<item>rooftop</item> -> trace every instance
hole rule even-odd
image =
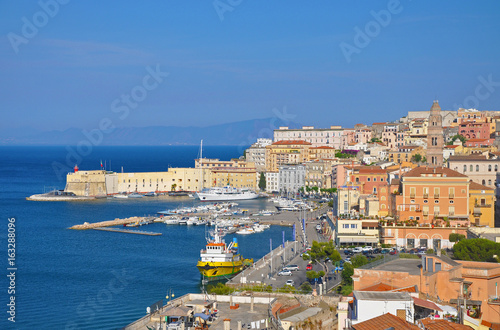
[[[271,145],[313,145],[309,142],[300,140],[283,140],[275,142]]]
[[[356,330],[385,330],[391,328],[395,330],[419,330],[419,327],[389,313],[387,313],[369,320],[352,325],[352,328]]]
[[[441,319],[437,320],[429,319],[422,319],[421,321],[424,326],[426,330],[470,330],[473,329],[469,326],[451,322]]]
[[[494,188],[492,188],[476,183],[472,181],[470,181],[469,188],[469,190],[494,190]]]
[[[370,291],[354,291],[353,293],[354,297],[358,300],[380,300],[384,301],[388,300],[395,301],[411,301],[411,297],[409,293],[403,292],[392,292]]]
[[[429,174],[440,174],[444,177],[467,177],[467,175],[462,174],[458,172],[445,167],[436,167],[420,166],[413,169],[404,175],[404,177],[421,177],[425,176]]]
[[[411,275],[420,275],[421,259],[403,259],[399,258],[392,261],[382,264],[371,269],[372,270],[386,271],[395,272],[403,272],[407,273]]]

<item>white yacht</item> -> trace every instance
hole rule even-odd
[[[196,193],[196,197],[200,199],[200,201],[216,201],[239,200],[243,200],[254,199],[258,197],[258,194],[248,189],[242,188],[243,189],[230,187],[214,187],[209,189],[205,189],[200,192]]]

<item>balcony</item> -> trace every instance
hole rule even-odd
[[[423,196],[424,199],[428,199],[429,195],[428,193],[424,193]]]
[[[415,194],[410,194],[410,198],[413,199],[415,199],[416,194],[415,196]]]
[[[489,208],[493,205],[491,204],[475,204],[474,207],[477,208]]]
[[[489,304],[493,304],[500,305],[500,296],[489,296],[488,301]]]
[[[434,197],[432,198],[437,199],[440,197],[440,194],[434,194]]]
[[[454,199],[454,194],[449,194],[449,199]]]

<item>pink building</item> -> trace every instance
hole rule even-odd
[[[490,123],[484,122],[477,122],[467,121],[463,122],[459,125],[459,134],[463,136],[468,139],[490,139]]]

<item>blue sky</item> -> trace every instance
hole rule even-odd
[[[0,81],[0,129],[29,126],[39,130],[98,127],[103,118],[108,118],[117,126],[148,126],[153,125],[200,126],[273,116],[272,108],[286,108],[296,122],[321,127],[336,125],[351,127],[355,124],[397,119],[409,111],[430,109],[433,100],[438,98],[443,109],[455,110],[460,104],[477,105],[478,110],[500,110],[500,1],[293,1],[282,2],[239,0],[193,1],[66,1],[55,9],[53,0],[33,1],[4,1],[0,3],[0,65],[2,77]],[[169,73],[158,83],[148,79],[149,91],[144,95],[143,81],[149,72],[147,67]],[[134,90],[139,101],[127,106],[127,115],[112,108],[125,105],[120,98]],[[340,45],[356,47],[356,51],[346,58]],[[25,28],[26,22],[39,25],[36,32]],[[382,11],[391,15],[383,15],[380,24],[374,17]],[[40,3],[44,3],[52,15],[44,14]],[[357,34],[359,30],[368,35],[363,39]],[[488,86],[478,87],[488,80],[493,81]]]

